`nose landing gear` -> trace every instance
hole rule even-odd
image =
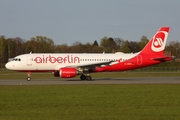
[[[26,80],[29,81],[31,80],[31,76],[30,78],[31,72],[28,72],[27,75],[28,75]]]

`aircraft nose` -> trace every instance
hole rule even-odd
[[[11,68],[12,70],[14,65],[9,62],[5,64],[5,66],[6,68],[11,70]]]

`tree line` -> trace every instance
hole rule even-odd
[[[102,52],[109,53],[121,52],[126,53],[132,53],[139,52],[147,44],[149,40],[146,36],[142,36],[140,40],[141,41],[132,41],[124,40],[121,38],[116,38],[108,37],[106,36],[101,39],[99,43],[97,42],[99,41],[95,40],[91,43],[82,44],[81,42],[75,42],[71,45],[64,44],[56,45],[55,45],[53,40],[47,37],[43,36],[38,36],[34,37],[29,40],[25,40],[20,38],[20,37],[11,38],[7,38],[4,36],[0,36],[0,63],[3,64],[7,62],[9,58],[12,58],[16,56],[21,54],[33,52],[34,53],[104,53]],[[180,56],[180,52],[178,52],[180,48],[180,43],[176,41],[177,42],[173,41],[166,46],[166,51],[170,51],[173,55],[178,57]]]

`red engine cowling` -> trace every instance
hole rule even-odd
[[[60,70],[56,72],[54,72],[54,76],[64,78],[68,78],[75,77],[78,73],[77,69],[75,68],[60,68]]]

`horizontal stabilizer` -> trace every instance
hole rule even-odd
[[[173,58],[170,56],[163,56],[165,57],[152,58],[152,60],[163,61],[171,60]]]

